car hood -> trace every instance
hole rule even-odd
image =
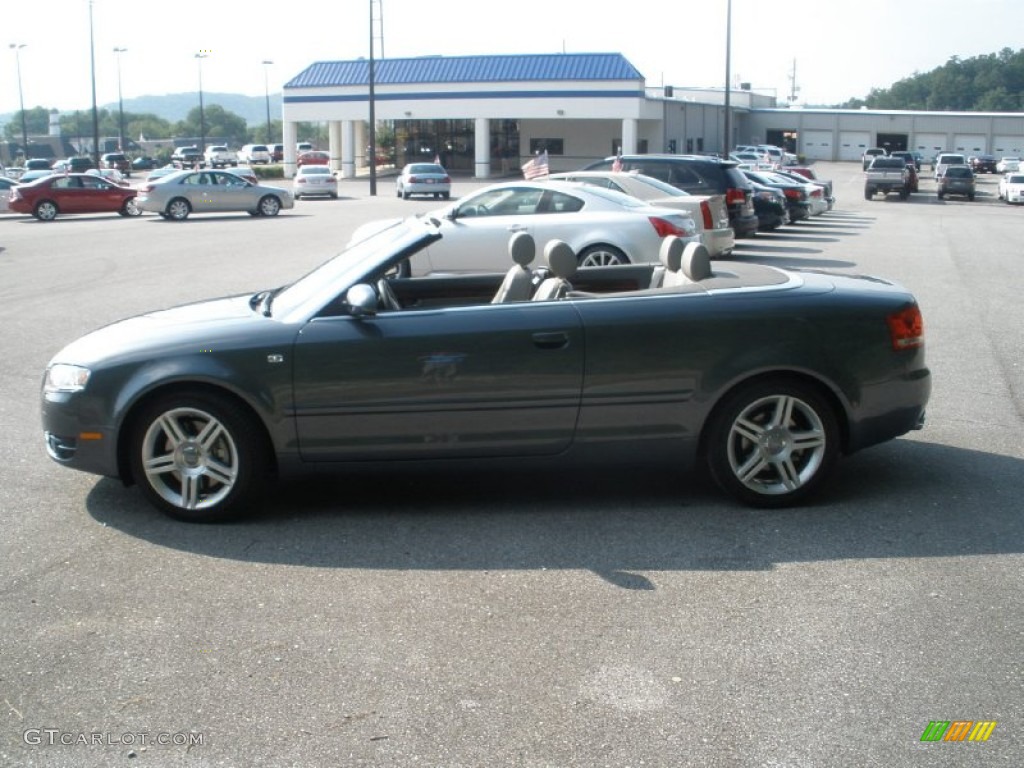
[[[186,354],[206,354],[253,345],[266,335],[268,342],[273,335],[272,329],[281,327],[280,323],[251,308],[248,295],[215,299],[148,313],[113,323],[83,336],[62,349],[51,361],[89,366],[101,362],[114,364],[128,360]]]

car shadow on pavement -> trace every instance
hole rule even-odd
[[[841,462],[828,487],[812,505],[773,511],[744,508],[723,496],[701,475],[663,468],[555,471],[409,472],[324,476],[286,480],[271,488],[262,509],[230,524],[195,525],[173,521],[149,507],[138,490],[109,479],[97,481],[85,503],[96,522],[151,544],[201,556],[257,563],[343,569],[510,570],[587,569],[618,588],[641,590],[657,589],[659,571],[768,570],[787,563],[873,558],[956,557],[1024,552],[1024,519],[1018,511],[1024,492],[1024,461],[1011,457],[903,439],[867,450]]]

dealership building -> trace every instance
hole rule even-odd
[[[778,108],[775,97],[744,87],[729,91],[730,137],[724,137],[726,101],[724,90],[647,85],[644,76],[619,53],[567,53],[384,59],[371,63],[367,60],[315,62],[285,84],[282,111],[286,177],[294,175],[299,123],[326,123],[332,166],[347,178],[368,167],[370,108],[377,123],[378,163],[398,164],[439,158],[449,170],[482,179],[517,173],[519,166],[540,151],[547,151],[552,172],[575,169],[616,152],[722,153],[738,144],[776,144],[812,160],[859,161],[866,147],[921,151],[927,158],[942,150],[1024,156],[1024,113],[974,113]]]

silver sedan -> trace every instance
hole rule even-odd
[[[289,190],[271,186],[252,183],[234,174],[223,171],[204,171],[182,170],[143,185],[136,199],[139,210],[156,213],[164,218],[179,221],[185,220],[192,213],[211,213],[244,211],[254,216],[275,216],[280,210],[294,208],[294,198]]]

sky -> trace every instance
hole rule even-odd
[[[364,58],[369,56],[371,5],[377,15],[375,58],[542,53],[621,53],[642,73],[648,86],[721,87],[725,79],[727,0],[639,0],[611,5],[594,0],[348,0],[300,0],[294,3],[258,0],[48,0],[40,6],[30,0],[0,0],[0,115],[20,109],[18,63],[25,108],[40,106],[67,111],[91,108],[90,7],[98,105],[117,103],[119,56],[123,97],[198,92],[201,69],[203,93],[230,92],[257,96],[281,91],[283,85],[313,62]],[[781,106],[789,102],[795,70],[796,104],[836,105],[918,73],[928,72],[956,56],[963,59],[1024,46],[1024,0],[817,0],[811,3],[774,5],[760,0],[731,0],[731,70],[733,83],[749,82],[754,90],[776,95]]]

